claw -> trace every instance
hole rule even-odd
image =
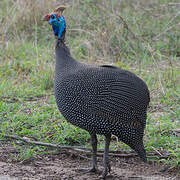
[[[85,173],[97,173],[98,171],[98,169],[94,167],[90,168],[82,168],[78,170],[82,172]]]
[[[99,177],[99,179],[101,179],[105,180],[108,173],[107,171],[105,172],[104,170],[103,172]]]
[[[111,167],[110,163],[108,163],[107,167],[108,169],[109,174],[111,171]]]

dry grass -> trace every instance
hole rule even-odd
[[[179,62],[180,58],[180,31],[179,33],[180,21],[179,4],[174,0],[121,0],[103,1],[91,0],[78,0],[68,1],[61,1],[62,4],[69,4],[70,6],[65,12],[66,21],[68,26],[67,31],[67,40],[73,56],[80,61],[87,63],[112,64],[132,71],[144,79],[148,85],[151,93],[151,102],[148,116],[148,120],[145,140],[148,149],[164,149],[175,152],[179,152],[178,138],[170,131],[179,128],[180,112],[179,106],[180,98],[180,66]],[[43,105],[38,101],[28,103],[24,98],[50,94],[52,93],[54,68],[54,39],[51,27],[43,23],[41,19],[43,15],[52,11],[54,7],[60,3],[56,0],[51,1],[45,0],[30,0],[26,1],[22,0],[1,0],[0,5],[0,94],[1,101],[0,106],[1,130],[24,136],[35,136],[36,138],[47,142],[52,140],[57,143],[69,143],[73,142],[77,143],[84,144],[89,137],[86,132],[73,128],[65,122],[56,109],[55,101],[53,96],[48,97]],[[179,153],[172,163],[179,164]],[[9,104],[5,96],[9,98],[13,103]],[[25,107],[31,114],[22,111]],[[16,97],[19,101],[12,101]],[[64,123],[59,123],[59,119]],[[63,137],[58,135],[63,133]]]

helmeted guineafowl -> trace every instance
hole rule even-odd
[[[96,134],[100,134],[105,136],[105,150],[103,160],[104,169],[102,175],[103,179],[105,177],[110,169],[108,158],[109,147],[111,138],[111,135],[115,135],[123,142],[128,145],[137,152],[141,159],[145,162],[147,161],[143,141],[144,130],[146,125],[146,111],[150,100],[149,91],[145,82],[131,72],[115,67],[106,65],[102,66],[89,65],[83,64],[75,60],[71,55],[69,50],[65,44],[66,23],[62,13],[65,8],[61,6],[54,12],[45,16],[44,19],[48,21],[53,26],[54,34],[58,37],[55,49],[56,55],[55,80],[55,96],[57,105],[59,110],[66,119],[70,123],[88,131],[91,136],[93,155],[93,165],[90,171],[97,171],[97,160],[96,156],[97,150],[97,138]]]

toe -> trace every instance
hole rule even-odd
[[[94,167],[90,168],[83,168],[79,169],[80,172],[87,173],[94,173],[98,172],[98,169]]]

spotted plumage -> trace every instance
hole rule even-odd
[[[97,139],[96,134],[104,135],[106,139],[105,151],[103,160],[104,164],[104,170],[102,176],[105,177],[110,169],[108,158],[108,154],[111,135],[117,136],[120,140],[128,145],[138,153],[142,160],[146,162],[146,154],[143,143],[143,137],[146,124],[146,111],[150,100],[149,91],[145,82],[134,74],[128,71],[115,67],[106,65],[102,66],[89,65],[83,64],[75,60],[71,55],[69,50],[64,43],[65,31],[57,41],[55,50],[56,54],[55,80],[54,84],[55,88],[55,96],[58,109],[67,120],[74,125],[86,130],[90,133],[92,141],[93,155],[93,166],[91,171],[97,171],[97,160],[96,156],[97,150]]]
[[[137,143],[141,143],[146,122],[146,111],[149,100],[149,92],[145,83],[139,78],[130,72],[117,68],[86,65],[80,63],[71,58],[69,63],[66,58],[64,61],[66,67],[62,69],[62,64],[56,68],[55,83],[55,94],[58,107],[60,111],[69,122],[90,132],[90,134],[103,134],[101,135],[112,134],[118,136],[120,140],[132,147],[134,150],[138,151],[138,147]],[[59,43],[56,48],[56,55],[60,52]],[[58,62],[61,58],[57,56],[56,65],[57,67]],[[143,152],[143,159],[146,159]],[[62,55],[65,51],[63,49]]]

